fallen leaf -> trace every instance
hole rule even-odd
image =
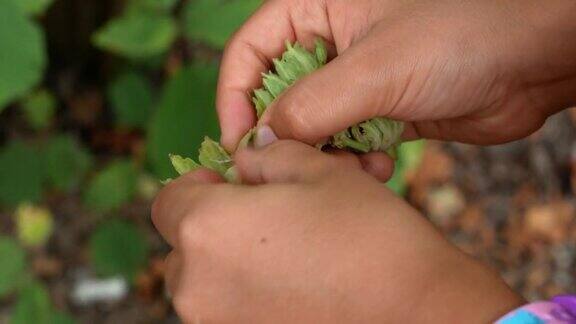
[[[562,241],[566,238],[569,225],[573,218],[574,212],[574,206],[570,203],[566,201],[556,201],[548,204],[538,205],[529,208],[524,216],[524,234],[527,240],[540,240],[551,243],[558,243]]]

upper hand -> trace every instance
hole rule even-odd
[[[282,55],[285,40],[298,41],[311,48],[315,38],[320,37],[328,42],[333,59],[327,66],[299,81],[271,106],[260,122],[270,125],[280,138],[290,138],[313,144],[351,125],[376,116],[383,116],[410,122],[405,138],[410,139],[421,137],[481,144],[501,143],[521,138],[538,129],[549,115],[575,102],[576,76],[576,3],[570,0],[534,1],[465,1],[443,0],[439,1],[345,0],[268,0],[246,23],[230,41],[225,51],[221,69],[217,104],[223,133],[222,142],[231,151],[245,132],[256,124],[248,93],[261,85],[261,74],[270,68],[271,59]],[[363,164],[368,166],[375,156],[371,154]]]

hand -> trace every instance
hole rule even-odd
[[[480,144],[496,144],[522,138],[540,127],[549,115],[576,102],[576,2],[569,0],[535,1],[531,0],[491,1],[420,0],[410,1],[370,0],[271,0],[266,2],[229,42],[222,63],[217,105],[223,132],[223,144],[232,151],[243,134],[255,124],[254,112],[247,94],[261,84],[261,73],[269,69],[271,60],[283,52],[285,40],[298,41],[311,47],[315,38],[321,37],[331,44],[332,56],[339,55],[324,68],[301,80],[278,99],[261,120],[261,124],[269,124],[280,138],[290,138],[313,144],[355,123],[377,116],[384,116],[410,122],[405,138],[411,139],[420,137]],[[364,158],[364,166],[381,160],[376,153]]]
[[[421,215],[362,170],[356,157],[350,154],[328,155],[306,145],[291,141],[279,141],[261,150],[238,152],[236,159],[240,174],[251,186],[226,184],[215,174],[204,170],[184,176],[170,183],[159,195],[153,207],[153,220],[157,228],[174,249],[167,261],[167,283],[178,313],[186,323],[317,323],[486,323],[494,320],[521,302],[496,275],[449,244]]]

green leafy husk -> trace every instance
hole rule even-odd
[[[224,150],[219,143],[206,136],[199,150],[199,164],[190,158],[186,158],[179,155],[171,154],[170,156],[170,160],[174,168],[179,175],[182,175],[194,171],[203,167],[214,171],[224,177],[228,182],[236,182],[236,175],[233,166],[233,161],[229,153]],[[165,185],[173,179],[168,179],[163,182]]]
[[[263,73],[263,87],[255,90],[252,99],[257,117],[260,118],[273,101],[279,97],[282,93],[301,78],[319,69],[327,63],[327,50],[323,41],[317,40],[313,51],[308,51],[301,44],[286,42],[286,50],[281,57],[273,60],[274,72]],[[391,157],[396,158],[396,150],[401,141],[400,137],[404,129],[404,123],[381,117],[377,117],[360,123],[340,132],[319,147],[329,146],[358,153],[379,152],[387,152]],[[237,178],[231,155],[227,152],[216,142],[206,137],[199,151],[199,164],[191,159],[175,155],[170,156],[173,166],[180,175],[205,167],[218,173],[230,182],[236,182]],[[240,148],[249,146],[253,143],[256,133],[254,129],[249,131],[239,144]]]

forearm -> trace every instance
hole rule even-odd
[[[526,69],[526,74],[523,78],[527,86],[533,90],[533,100],[540,102],[548,114],[576,105],[576,1],[569,0],[533,1],[518,0],[517,3],[523,8],[518,10],[523,15],[528,29],[514,35],[520,38],[520,46],[516,51],[516,57],[510,59],[522,60],[531,66]]]
[[[428,291],[423,292],[425,296],[417,313],[417,323],[493,323],[510,311],[525,303],[524,299],[513,291],[501,278],[499,274],[480,262],[473,260],[468,256],[462,254],[459,260],[455,260],[454,264],[446,264],[443,270]],[[451,268],[458,269],[458,271],[447,271]]]

